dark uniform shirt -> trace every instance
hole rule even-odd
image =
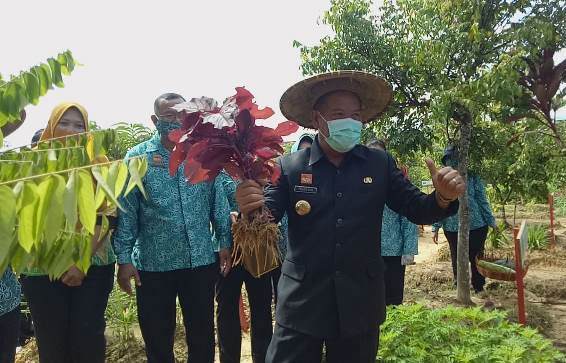
[[[287,212],[289,222],[289,237],[287,254],[282,267],[276,318],[279,325],[322,338],[345,337],[368,332],[383,322],[385,317],[383,271],[384,267],[380,249],[380,241],[383,209],[385,204],[395,211],[417,224],[430,224],[457,212],[457,202],[453,203],[446,209],[441,209],[437,204],[434,194],[428,195],[424,194],[406,180],[390,155],[382,151],[369,149],[363,146],[357,146],[346,155],[340,167],[335,167],[326,157],[316,139],[312,147],[286,156],[281,159],[282,174],[279,183],[266,188],[266,204],[277,221]],[[310,212],[303,215],[297,213],[296,206],[299,201],[304,206],[306,201],[310,206]]]

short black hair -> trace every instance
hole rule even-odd
[[[321,108],[326,104],[329,97],[337,93],[347,92],[355,96],[359,102],[360,106],[364,106],[362,104],[361,98],[356,93],[346,90],[335,90],[325,94],[318,98],[313,107],[314,111],[320,111]]]
[[[385,152],[387,149],[385,143],[386,142],[382,139],[374,139],[367,142],[366,146],[370,148],[378,148],[376,147],[382,148]]]
[[[44,130],[43,128],[38,130],[37,130],[34,134],[31,140],[32,145],[33,144],[36,144],[39,140]]]
[[[179,94],[175,93],[165,93],[156,98],[154,102],[154,111],[155,115],[159,115],[159,107],[162,101],[168,101],[176,99],[181,99],[184,101],[186,101],[184,97]]]

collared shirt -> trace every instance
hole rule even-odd
[[[470,230],[478,229],[487,226],[496,226],[496,222],[486,195],[485,187],[480,177],[476,175],[468,175],[467,188],[469,208]],[[445,219],[433,225],[433,231],[437,231],[442,227],[444,231],[453,232],[458,232],[459,226],[459,214],[456,214]]]
[[[21,297],[21,288],[19,283],[15,275],[9,266],[0,279],[0,316],[1,316],[12,311],[19,306]]]
[[[386,203],[391,209],[418,224],[431,224],[456,212],[457,202],[453,203],[446,209],[439,208],[434,194],[424,195],[406,179],[396,166],[391,156],[382,151],[369,149],[359,145],[346,154],[340,166],[336,167],[328,160],[316,139],[311,148],[284,156],[281,160],[281,177],[278,184],[269,186],[266,190],[266,204],[277,221],[287,214],[289,224],[287,250],[278,291],[279,295],[276,318],[280,325],[311,335],[324,338],[340,336],[352,336],[373,329],[384,320],[385,312],[383,274],[383,264],[380,247],[383,209]]]
[[[414,255],[418,255],[418,231],[417,226],[406,218],[393,211],[389,208],[386,205],[383,212],[383,218],[381,234],[381,256],[393,256]]]
[[[216,261],[215,247],[212,239],[213,231],[221,248],[228,248],[230,244],[230,222],[229,217],[230,207],[220,179],[210,182],[190,184],[184,176],[184,166],[181,165],[174,176],[170,176],[168,167],[170,154],[161,144],[158,134],[151,139],[138,145],[128,152],[126,159],[138,156],[146,156],[148,163],[148,170],[142,181],[147,195],[146,200],[137,188],[120,201],[126,212],[119,211],[117,228],[113,236],[113,245],[119,264],[133,263],[138,269],[145,271],[167,271],[191,268],[212,264]]]

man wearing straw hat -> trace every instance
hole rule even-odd
[[[287,254],[283,263],[276,317],[277,323],[267,356],[267,362],[321,362],[322,345],[326,345],[327,362],[375,362],[380,327],[385,318],[383,263],[380,251],[380,232],[383,209],[385,204],[414,223],[429,224],[456,213],[458,205],[456,200],[465,190],[465,182],[458,172],[449,167],[438,170],[431,160],[427,161],[436,191],[427,196],[407,181],[389,154],[360,145],[360,134],[364,123],[374,120],[385,111],[392,97],[392,90],[386,81],[372,74],[354,71],[342,71],[323,74],[302,81],[288,89],[281,98],[281,110],[286,117],[319,132],[312,147],[283,157],[280,162],[282,174],[278,184],[263,188],[254,181],[246,181],[239,186],[236,195],[242,213],[246,214],[266,204],[276,221],[286,212],[289,219],[289,237]]]

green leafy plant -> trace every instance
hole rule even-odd
[[[479,308],[468,308],[448,307],[436,310],[432,310],[420,305],[404,305],[388,310],[387,320],[381,327],[379,355],[377,361],[382,362],[428,362],[432,363],[455,362],[532,362],[545,363],[566,362],[566,357],[553,347],[551,342],[542,336],[534,329],[523,327],[508,320],[504,311],[483,311]]]
[[[555,211],[555,215],[558,217],[562,217],[566,216],[566,196],[562,195],[555,197],[554,203]]]
[[[116,135],[116,139],[110,148],[109,153],[109,157],[112,159],[122,159],[130,149],[139,144],[150,139],[155,133],[155,129],[146,126],[138,123],[129,124],[129,123],[122,122],[115,125]]]
[[[27,71],[22,72],[18,75],[13,75],[5,81],[0,74],[0,128],[10,122],[16,121],[20,119],[20,112],[29,104],[37,105],[40,97],[45,95],[53,86],[60,87],[64,87],[63,75],[69,75],[75,69],[76,61],[72,55],[71,51],[65,51],[54,58],[50,58],[45,62],[33,67]],[[0,129],[0,146],[3,145],[3,135]]]
[[[92,240],[95,235],[106,236],[109,226],[108,216],[121,207],[117,199],[137,188],[145,195],[142,179],[147,170],[146,158],[133,158],[126,163],[121,160],[109,161],[105,155],[115,139],[114,130],[100,130],[41,142],[34,150],[24,147],[0,153],[0,231],[0,274],[10,264],[18,273],[26,269],[38,269],[46,273],[53,279],[58,278],[74,263],[85,273],[90,267]],[[102,222],[98,235],[95,227],[98,214]]]
[[[490,229],[488,233],[487,242],[488,242],[488,246],[494,249],[498,249],[506,247],[509,245],[510,239],[508,234],[506,228],[505,222],[499,222],[496,229]]]
[[[533,225],[528,227],[528,241],[529,249],[534,250],[542,250],[547,248],[549,244],[549,237],[548,232],[549,234],[548,228],[543,225]]]
[[[125,346],[134,339],[134,327],[137,323],[138,319],[137,315],[136,298],[125,293],[116,286],[113,290],[109,298],[108,307],[106,311],[106,320],[112,335],[117,339],[119,344]]]

